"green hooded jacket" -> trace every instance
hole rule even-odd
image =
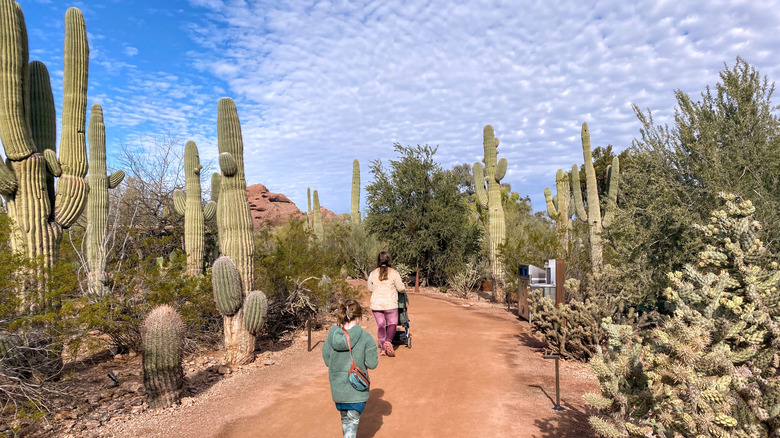
[[[322,349],[323,360],[329,369],[329,378],[333,402],[339,403],[359,403],[366,402],[369,397],[369,391],[359,391],[353,388],[348,380],[348,374],[351,364],[350,354],[344,333],[341,327],[334,325],[329,332]],[[378,364],[378,355],[376,343],[372,336],[363,330],[358,324],[348,330],[354,361],[357,366],[367,374],[369,369],[375,369]]]

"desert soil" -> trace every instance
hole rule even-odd
[[[560,361],[561,412],[553,409],[556,400],[554,360],[544,360],[540,342],[530,334],[530,326],[502,307],[487,302],[459,299],[430,290],[409,294],[412,348],[398,345],[396,357],[380,357],[379,368],[370,372],[372,383],[369,401],[360,421],[358,437],[452,437],[501,436],[524,437],[593,437],[587,420],[589,412],[581,395],[598,390],[598,383],[585,364]],[[220,354],[185,361],[188,391],[180,406],[158,411],[149,410],[136,399],[132,412],[117,413],[85,427],[79,417],[67,433],[55,425],[56,436],[145,437],[308,437],[341,436],[339,415],[330,397],[327,370],[322,360],[321,350],[327,331],[327,327],[312,333],[312,350],[308,351],[307,333],[300,334],[283,349],[261,351],[255,364],[233,369],[219,366]],[[377,334],[373,317],[365,317],[360,325],[370,333]],[[130,379],[141,379],[137,373]],[[139,358],[123,359],[137,362]]]

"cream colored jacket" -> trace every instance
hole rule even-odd
[[[405,286],[399,273],[394,268],[388,268],[388,279],[381,281],[379,279],[379,267],[370,273],[367,282],[367,287],[372,293],[370,301],[370,308],[377,311],[398,309],[398,297],[397,292],[405,292]]]

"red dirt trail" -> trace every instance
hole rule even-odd
[[[592,437],[582,394],[597,391],[598,383],[584,364],[561,362],[561,411],[553,410],[555,395],[554,361],[542,359],[538,341],[528,334],[529,324],[497,307],[429,294],[410,293],[409,315],[411,320],[412,348],[398,346],[396,357],[381,357],[378,369],[370,371],[372,385],[369,400],[360,421],[358,437],[566,437]],[[321,358],[322,343],[327,331],[314,333],[312,352],[306,352],[305,344],[296,364],[287,368],[282,364],[232,378],[213,395],[201,402],[158,419],[163,425],[156,427],[140,424],[125,430],[136,436],[241,438],[246,437],[341,437],[339,414],[330,397],[327,370]],[[368,316],[360,324],[376,337],[376,323]]]

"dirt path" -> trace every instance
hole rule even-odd
[[[561,402],[565,411],[554,411],[555,386],[553,362],[542,358],[536,340],[527,333],[528,325],[502,309],[434,295],[411,293],[409,310],[413,348],[399,347],[395,358],[381,357],[379,367],[371,371],[372,387],[369,401],[360,422],[359,437],[413,436],[418,437],[465,437],[488,436],[539,437],[591,437],[581,394],[597,390],[597,382],[582,364],[561,363]],[[309,437],[340,436],[340,420],[330,396],[326,369],[321,358],[321,349],[326,330],[315,333],[312,352],[306,352],[306,343],[281,363],[235,376],[214,387],[198,403],[172,411],[146,414],[123,427],[126,436],[193,437]],[[370,318],[361,324],[370,333],[376,333],[375,322]]]

